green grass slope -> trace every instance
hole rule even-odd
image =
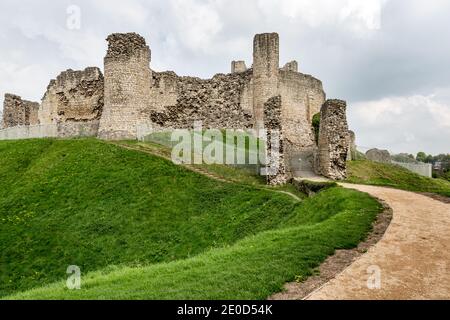
[[[366,194],[340,188],[327,190],[312,198],[299,203],[287,195],[240,184],[219,182],[175,165],[168,161],[139,152],[127,150],[96,140],[24,140],[26,141],[0,141],[0,297],[45,299],[50,298],[100,299],[105,298],[140,298],[144,299],[263,298],[279,290],[284,282],[306,275],[337,248],[353,247],[366,235],[374,218],[381,208],[377,202]],[[81,290],[69,291],[65,289],[66,269],[70,265],[80,266],[83,276]]]
[[[348,175],[347,182],[353,183],[377,185],[384,186],[388,186],[409,191],[426,192],[436,193],[450,197],[450,182],[440,179],[434,179],[425,177],[414,173],[402,167],[390,164],[380,163],[366,160],[348,161]]]
[[[174,165],[167,161],[141,153],[127,150],[94,140],[26,140],[28,141],[0,142],[0,296],[64,278],[67,265],[79,265],[83,271],[93,271],[111,264],[125,264],[136,265],[176,260],[198,254],[211,247],[217,247],[232,243],[248,235],[276,227],[282,221],[291,215],[295,204],[288,196],[238,185],[217,182]]]
[[[284,222],[277,228],[247,237],[233,245],[211,250],[192,258],[142,267],[132,268],[127,267],[108,269],[91,273],[82,278],[82,288],[78,290],[68,290],[64,281],[8,297],[8,299],[264,299],[273,293],[280,291],[285,282],[311,275],[315,267],[336,249],[355,247],[369,230],[373,220],[381,208],[377,202],[365,194],[340,188],[333,188],[322,192],[314,198],[304,201],[297,207],[293,216]]]

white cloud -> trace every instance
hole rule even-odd
[[[435,94],[429,95],[418,95],[384,98],[379,100],[360,102],[350,105],[349,110],[350,126],[356,130],[358,143],[364,151],[369,148],[376,147],[389,149],[394,152],[406,152],[415,153],[421,150],[431,153],[450,152],[450,102],[446,103],[439,102],[435,98]]]
[[[208,53],[210,53],[214,46],[214,38],[221,30],[223,25],[216,9],[212,3],[207,1],[185,0],[174,0],[171,4],[172,11],[177,22],[176,27],[179,34],[179,39],[185,46],[193,51],[198,51]]]
[[[384,0],[366,0],[362,1],[358,0],[347,0],[345,5],[340,11],[340,20],[352,20],[356,22],[369,30],[377,30],[381,28],[381,16],[382,6],[388,1]]]
[[[269,16],[276,14],[278,12],[287,17],[293,22],[297,22],[312,28],[316,28],[325,25],[339,25],[343,26],[358,36],[363,36],[367,33],[381,28],[381,16],[382,8],[388,0],[318,0],[314,1],[306,0],[259,0],[258,4],[262,12]]]

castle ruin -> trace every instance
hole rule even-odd
[[[151,51],[144,38],[134,32],[107,36],[108,48],[104,61],[104,76],[99,68],[90,67],[82,71],[67,70],[51,81],[40,104],[28,102],[16,96],[7,94],[4,102],[3,127],[56,125],[57,136],[63,137],[83,135],[109,140],[137,139],[139,124],[148,124],[157,129],[169,129],[192,128],[195,121],[202,121],[204,128],[231,129],[259,129],[276,130],[281,133],[280,149],[275,155],[282,161],[278,173],[267,177],[270,184],[280,184],[295,176],[301,176],[306,172],[315,172],[333,179],[345,179],[345,166],[349,145],[349,135],[345,113],[345,101],[327,100],[321,81],[312,76],[299,72],[297,61],[290,61],[280,68],[279,53],[279,37],[277,33],[256,34],[253,44],[253,65],[248,69],[244,61],[232,61],[230,74],[217,74],[210,79],[181,76],[172,71],[158,72],[151,69]],[[317,142],[312,125],[312,117],[321,112],[320,134]]]

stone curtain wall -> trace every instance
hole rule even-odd
[[[285,163],[284,142],[282,116],[282,99],[279,95],[269,99],[264,105],[264,126],[267,131],[266,156],[266,169],[270,171],[267,172],[267,182],[271,185],[277,185],[286,183],[288,180],[288,176]]]
[[[36,125],[39,123],[38,118],[39,103],[30,101],[24,100],[19,96],[11,94],[5,94],[4,102],[3,107],[3,119],[2,128],[8,128],[18,126],[32,125]]]
[[[150,103],[150,90],[152,83],[152,72],[150,69],[151,54],[150,49],[146,44],[145,39],[136,33],[128,33],[124,34],[112,34],[107,38],[108,44],[108,51],[104,61],[105,82],[104,95],[104,107],[99,129],[99,137],[105,139],[135,139],[137,133],[136,128],[140,120],[141,111],[145,109]]]
[[[313,115],[319,112],[321,107],[325,101],[325,94],[323,90],[321,81],[316,79],[311,76],[291,71],[280,70],[280,93],[282,97],[283,109],[283,123],[287,144],[287,148],[289,153],[302,150],[314,148],[316,143],[315,142],[314,132],[312,128],[312,119]]]
[[[178,77],[174,72],[154,73],[153,78],[153,86],[151,92],[151,106],[142,112],[142,117],[148,119],[160,128],[192,128],[194,121],[203,121],[203,128],[232,128],[241,129],[253,127],[253,118],[251,106],[247,104],[244,98],[251,79],[251,69],[244,72],[224,75],[220,74],[216,75],[211,79],[205,80],[192,77]]]
[[[323,105],[321,109],[321,117],[318,147],[318,173],[335,180],[341,180],[346,178],[346,162],[348,151],[348,127],[346,117],[346,102],[341,100],[327,100]]]
[[[61,73],[55,80],[51,80],[46,92],[42,100],[42,105],[39,111],[39,119],[41,124],[46,124],[72,122],[82,122],[99,120],[102,114],[103,102],[104,78],[99,68],[91,67],[81,71],[68,70]]]

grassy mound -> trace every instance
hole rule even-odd
[[[172,164],[162,159],[137,152],[125,150],[102,142],[91,140],[60,141],[56,140],[28,140],[28,141],[0,142],[0,296],[60,279],[65,276],[67,265],[79,265],[83,271],[92,271],[114,264],[127,264],[136,265],[176,260],[196,255],[211,247],[218,247],[232,243],[248,235],[276,227],[280,222],[291,215],[295,202],[285,195],[215,181]]]
[[[303,279],[312,274],[314,268],[336,249],[355,247],[368,231],[375,216],[381,209],[375,200],[364,194],[354,191],[338,188],[333,188],[322,192],[315,197],[305,201],[295,209],[296,214],[285,221],[277,228],[248,237],[231,246],[211,250],[192,258],[142,267],[132,268],[127,267],[107,269],[89,274],[82,278],[82,290],[68,290],[64,281],[9,297],[9,299],[264,299],[273,293],[280,291],[284,283],[299,278]]]
[[[425,177],[414,173],[402,167],[396,165],[374,162],[366,160],[361,160],[357,161],[352,161],[348,162],[348,177],[347,181],[352,183],[388,186],[409,191],[426,192],[436,193],[450,197],[450,182],[440,179],[434,179]]]
[[[35,288],[11,298],[95,298],[197,299],[210,298],[264,298],[280,289],[284,282],[306,275],[337,248],[353,247],[366,235],[374,218],[381,208],[375,200],[359,192],[333,187],[300,203],[287,195],[242,184],[218,182],[162,159],[95,140],[29,140],[0,142],[0,297]],[[82,271],[82,290],[72,291],[65,289],[66,270],[69,265],[78,265]]]

